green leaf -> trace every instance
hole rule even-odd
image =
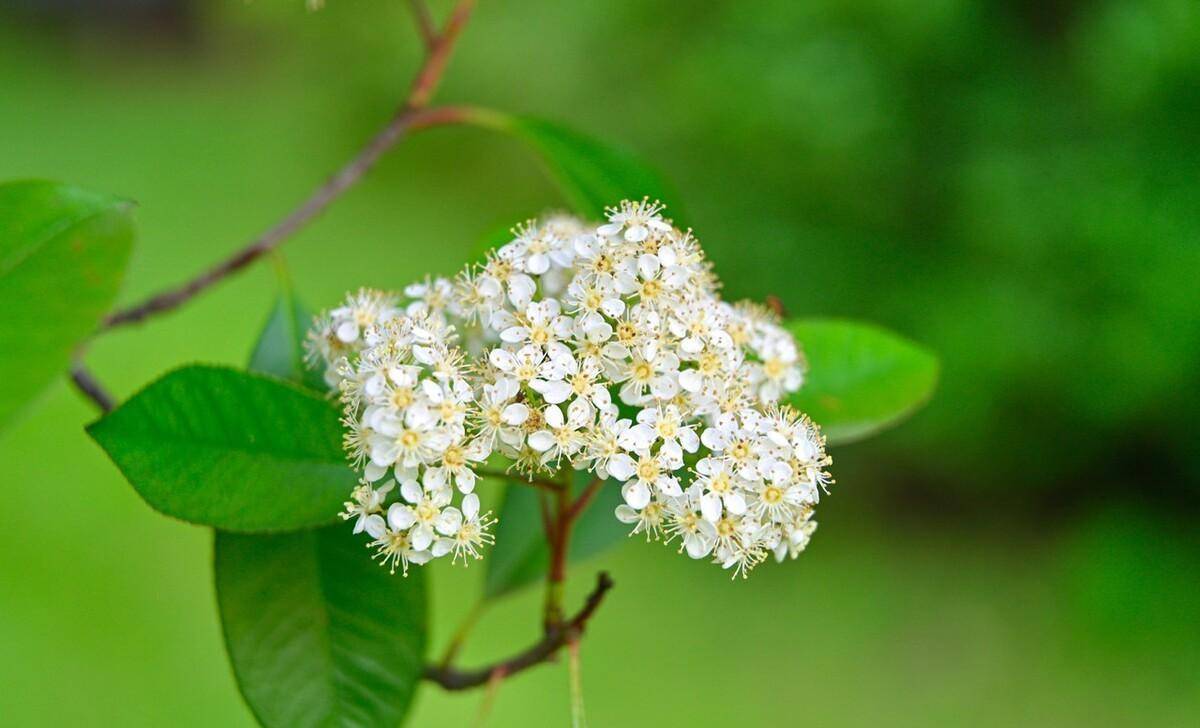
[[[408,709],[422,673],[427,631],[425,571],[416,568],[406,579],[371,563],[364,536],[352,534],[348,524],[312,530],[282,534],[235,534],[217,530],[214,545],[214,566],[218,603],[227,649],[241,693],[260,723],[266,726],[398,726]],[[309,318],[288,290],[280,298],[251,358],[250,368],[296,379],[303,377],[296,348],[304,330],[296,324]]]
[[[167,373],[111,413],[89,426],[87,431],[102,446],[141,496],[158,511],[188,521],[234,531],[280,531],[331,523],[357,480],[344,458],[338,412],[329,400],[278,380],[219,367],[189,366]]]
[[[507,484],[496,530],[496,543],[487,557],[484,590],[484,599],[495,599],[544,579],[548,567],[549,559],[539,500],[541,494],[532,487],[514,482]],[[621,502],[619,482],[607,481],[600,489],[589,506],[574,524],[568,558],[572,562],[578,562],[596,555],[619,542],[628,534],[629,528],[615,519],[614,510]],[[590,473],[575,473],[577,491],[590,480]]]
[[[307,308],[288,289],[281,292],[251,355],[249,369],[253,371],[270,374],[320,392],[329,390],[320,372],[304,363],[304,341],[313,317]]]
[[[73,349],[94,331],[116,297],[135,237],[128,201],[49,182],[25,181],[0,185],[0,331],[0,427],[7,423],[22,407],[68,367]]]
[[[602,218],[606,206],[615,205],[623,199],[655,198],[669,205],[668,214],[677,220],[681,218],[681,211],[673,194],[656,171],[637,155],[561,125],[536,118],[477,111],[467,118],[471,122],[510,134],[523,142],[538,154],[569,204],[579,214],[593,220]]]
[[[369,559],[362,537],[352,536],[347,525],[277,535],[244,535],[217,531],[214,546],[215,581],[226,646],[241,693],[260,723],[268,727],[339,726],[398,726],[410,705],[422,673],[426,642],[426,591],[422,568],[413,569],[407,578],[392,574]]]
[[[809,367],[805,385],[788,400],[793,406],[809,415],[822,429],[830,443],[846,443],[861,439],[899,422],[926,402],[934,390],[939,372],[939,364],[935,355],[917,344],[873,325],[848,321],[815,319],[792,321],[786,324],[803,348]]]

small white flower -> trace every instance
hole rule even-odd
[[[660,214],[664,206],[658,202],[650,203],[647,198],[637,202],[624,201],[617,207],[608,209],[609,223],[601,226],[596,230],[600,235],[613,236],[623,233],[624,240],[631,242],[641,242],[653,233],[667,233],[672,230],[671,226],[663,220]]]
[[[528,440],[530,447],[543,454],[543,462],[558,461],[562,458],[574,455],[585,443],[585,430],[591,423],[594,417],[595,411],[585,399],[574,399],[568,408],[567,417],[563,415],[562,409],[556,405],[547,406],[543,411],[543,418],[546,428],[530,434]]]
[[[387,494],[394,488],[394,482],[389,482],[378,488],[373,488],[365,480],[351,492],[353,500],[345,503],[345,512],[340,515],[345,520],[356,518],[353,534],[362,533],[366,528],[367,519],[373,514],[380,513]]]

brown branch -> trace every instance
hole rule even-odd
[[[597,494],[604,483],[604,479],[596,477],[589,483],[570,507],[568,514],[569,519],[573,521],[577,519],[588,506]]]
[[[410,0],[409,5],[419,32],[427,50],[432,50],[436,43],[437,35],[430,13],[429,9],[424,0]]]
[[[465,690],[486,684],[496,673],[508,677],[541,663],[549,661],[559,649],[572,640],[578,639],[613,584],[607,573],[601,572],[597,577],[597,584],[578,613],[566,622],[546,633],[540,641],[524,651],[506,660],[472,670],[459,670],[451,667],[439,666],[426,666],[423,677],[449,691]]]
[[[75,362],[70,370],[71,380],[78,390],[95,404],[102,412],[107,413],[112,411],[114,407],[114,399],[100,383],[94,377],[82,362]]]
[[[461,0],[441,33],[436,38],[414,80],[406,101],[388,124],[349,162],[320,187],[302,204],[274,226],[226,259],[178,287],[161,292],[136,305],[116,311],[106,318],[101,330],[138,322],[155,315],[173,310],[200,293],[257,260],[286,240],[320,214],[343,193],[363,178],[382,156],[410,131],[440,124],[453,123],[463,118],[463,110],[448,108],[424,110],[442,77],[451,52],[474,7],[474,0]]]
[[[451,52],[457,39],[468,21],[474,8],[475,0],[460,0],[452,12],[443,29],[428,52],[425,62],[414,79],[406,103],[408,108],[421,108],[427,105],[442,77]]]

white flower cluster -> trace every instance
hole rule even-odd
[[[474,485],[469,463],[487,459],[494,449],[526,473],[584,470],[619,482],[624,501],[615,516],[647,537],[675,541],[693,558],[710,558],[742,575],[773,552],[779,560],[802,552],[816,524],[810,518],[821,491],[830,484],[823,438],[810,420],[777,402],[802,384],[804,363],[793,338],[767,309],[749,304],[729,304],[717,295],[718,283],[695,238],[664,220],[659,203],[623,201],[598,228],[561,215],[517,228],[514,239],[452,280],[432,279],[405,289],[406,304],[378,293],[362,292],[318,322],[311,351],[341,385],[350,410],[350,449],[367,464],[368,481],[395,465],[407,510],[415,513],[428,498],[398,467],[425,467],[425,493],[454,478],[460,489]],[[367,489],[350,510],[366,529],[379,530],[385,493]],[[457,332],[475,364],[469,374],[461,370],[462,355],[447,342]],[[401,441],[421,427],[443,433],[422,441],[423,452]],[[437,542],[430,531],[416,544],[415,530],[404,547],[419,552]],[[401,365],[414,367],[400,382],[392,380],[391,370]],[[394,402],[396,388],[414,392],[412,401]],[[446,447],[455,453],[455,468],[445,461]],[[416,529],[405,517],[392,528]]]
[[[399,564],[406,574],[410,563],[421,564],[451,553],[454,561],[469,556],[480,559],[480,546],[492,543],[490,514],[481,514],[478,496],[473,493],[476,477],[470,465],[485,460],[491,451],[482,440],[468,438],[466,420],[474,397],[462,367],[462,353],[453,346],[454,330],[424,315],[408,316],[396,310],[385,295],[362,291],[340,308],[320,319],[311,339],[311,350],[323,356],[322,342],[332,337],[341,345],[359,348],[353,360],[344,356],[334,363],[345,411],[346,447],[357,466],[363,466],[363,478],[342,516],[355,521],[354,533],[367,532],[378,557],[394,571]],[[401,499],[386,506],[386,498],[397,482]],[[451,505],[456,490],[462,494],[461,507]],[[395,478],[375,487],[391,473]]]

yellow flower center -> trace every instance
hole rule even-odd
[[[389,398],[392,405],[398,409],[403,409],[408,407],[413,401],[413,393],[410,387],[399,387],[394,389]]]
[[[636,470],[639,479],[643,481],[652,482],[658,478],[660,471],[659,465],[656,460],[649,458],[644,458],[639,461]]]
[[[716,493],[724,493],[729,491],[731,487],[729,475],[723,472],[714,476],[710,481],[709,486],[710,490]]]
[[[443,455],[443,464],[447,467],[453,469],[459,468],[465,464],[466,460],[465,454],[460,446],[450,446]]]
[[[778,379],[786,372],[786,364],[781,360],[777,358],[770,358],[765,361],[763,365],[764,372],[769,379]]]

